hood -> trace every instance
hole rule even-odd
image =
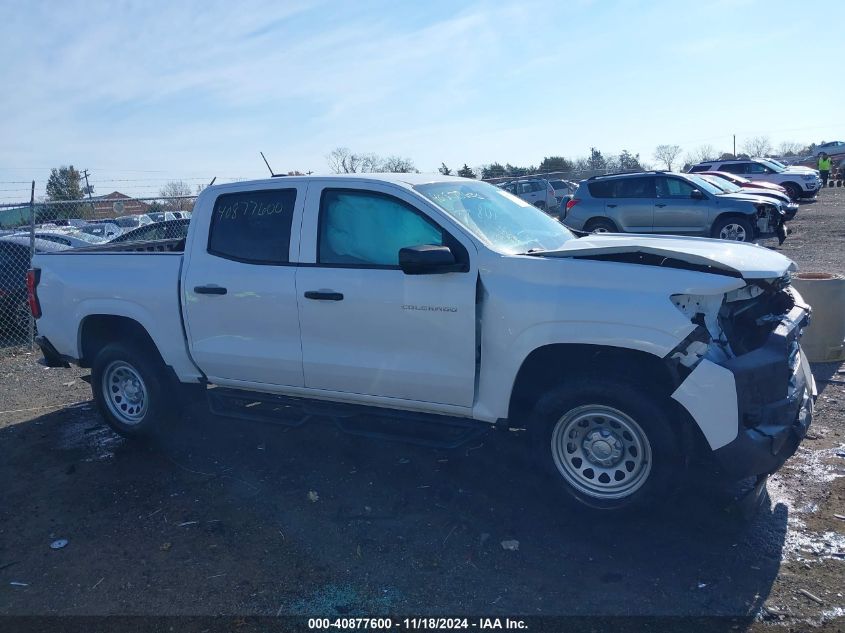
[[[798,173],[805,174],[818,175],[818,170],[809,167],[801,166],[788,166],[784,173]]]
[[[736,194],[746,194],[765,197],[771,199],[778,199],[785,203],[790,202],[789,197],[784,193],[782,193],[775,189],[755,188],[747,187],[749,188],[744,188]]]
[[[745,200],[760,204],[765,204],[777,206],[780,202],[780,201],[769,196],[756,193],[750,189],[739,192],[727,193],[719,194],[718,198],[725,199]],[[767,195],[770,192],[766,192]]]
[[[653,265],[680,268],[702,268],[704,272],[722,273],[747,279],[769,279],[778,278],[789,272],[797,270],[796,265],[788,258],[776,252],[758,245],[715,239],[661,235],[653,236],[634,234],[595,234],[568,241],[560,250],[536,254],[547,257],[592,258],[636,262],[626,255],[643,255],[652,256],[649,260]]]

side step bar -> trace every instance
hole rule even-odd
[[[297,427],[305,424],[312,417],[331,418],[340,430],[350,434],[373,438],[402,441],[419,445],[440,448],[456,448],[489,432],[494,425],[465,418],[406,411],[353,404],[345,404],[225,388],[217,387],[207,390],[210,411],[216,415],[260,422],[267,422]]]

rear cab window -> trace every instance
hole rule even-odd
[[[255,264],[288,264],[289,258],[291,227],[297,192],[296,188],[238,192],[219,195],[215,202],[210,225],[207,252],[212,255],[241,262]]]

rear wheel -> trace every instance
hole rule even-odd
[[[613,222],[607,219],[601,218],[594,218],[587,222],[585,226],[585,231],[592,233],[612,233],[617,232],[617,228]]]
[[[148,435],[157,427],[174,417],[177,409],[172,400],[164,364],[160,358],[134,345],[121,343],[112,343],[102,348],[93,362],[91,383],[94,400],[107,423],[117,432],[126,436],[137,436]]]
[[[789,182],[782,185],[791,199],[797,201],[801,196],[801,189],[798,185],[794,183]]]
[[[754,230],[752,224],[746,218],[735,216],[720,219],[714,224],[711,235],[715,238],[726,240],[744,242],[752,242],[754,235]]]
[[[531,429],[535,453],[550,475],[555,486],[585,506],[602,510],[615,510],[647,507],[665,499],[682,479],[683,467],[679,445],[666,412],[667,406],[645,390],[620,379],[594,377],[590,380],[578,381],[553,389],[538,401]]]

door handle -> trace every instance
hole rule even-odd
[[[655,205],[658,208],[662,208],[668,206],[664,203],[660,203]]]
[[[227,288],[215,285],[205,285],[201,286],[194,286],[194,292],[198,294],[219,295],[223,295],[227,294]]]
[[[617,206],[617,204],[608,204],[607,207],[612,208],[616,208]]]
[[[305,298],[314,300],[337,301],[343,300],[344,296],[342,293],[330,291],[306,291],[304,294]]]

